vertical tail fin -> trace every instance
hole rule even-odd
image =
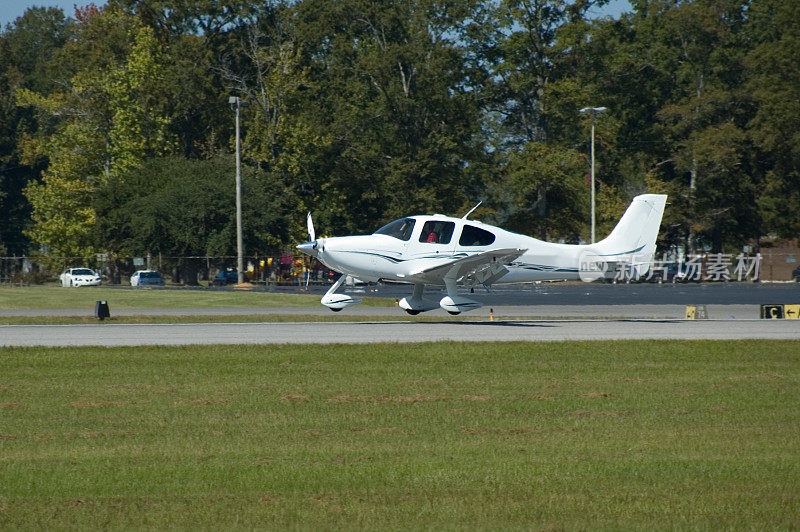
[[[666,202],[667,196],[656,194],[646,194],[636,196],[616,226],[608,237],[592,246],[595,251],[609,261],[630,261],[643,266],[639,268],[639,274],[646,273],[655,253],[656,242]]]

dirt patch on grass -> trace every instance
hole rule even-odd
[[[0,403],[0,408],[5,409],[13,409],[22,407],[22,404],[18,402],[2,402],[4,403]]]
[[[175,401],[174,405],[182,405],[180,406],[189,405],[198,406],[215,405],[219,405],[228,403],[230,399],[222,398],[199,398],[197,399],[184,399]]]
[[[620,414],[620,412],[612,411],[598,411],[582,410],[578,410],[571,413],[572,417],[618,417]]]
[[[416,394],[418,395],[400,396],[381,395],[379,396],[359,396],[339,395],[328,398],[328,402],[333,403],[378,403],[383,404],[387,403],[406,404],[445,401],[452,400],[448,397],[438,396],[427,396]]]
[[[624,377],[616,379],[616,380],[620,382],[633,383],[641,384],[647,382],[651,379],[645,379],[641,377],[636,376],[634,377]]]
[[[153,386],[148,384],[138,383],[127,383],[123,384],[111,385],[109,387],[110,389],[129,390],[148,390],[153,388]]]
[[[0,441],[8,441],[17,439],[17,436],[12,434],[0,434]]]
[[[482,402],[488,402],[492,400],[492,397],[489,395],[465,395],[464,394],[463,399],[467,401]]]
[[[600,398],[607,398],[611,397],[611,393],[601,392],[590,392],[588,393],[580,394],[580,397],[583,398],[595,399]]]
[[[529,426],[522,426],[518,427],[505,428],[497,427],[462,427],[461,432],[465,434],[475,435],[488,434],[517,435],[528,434],[532,434],[536,432],[536,428]]]
[[[70,406],[78,408],[91,408],[114,407],[125,406],[131,403],[124,401],[109,401],[87,400],[79,400],[70,403]]]
[[[314,507],[318,509],[322,509],[326,510],[331,513],[336,514],[342,514],[342,509],[337,498],[333,495],[326,495],[312,498],[311,502]]]
[[[763,374],[750,375],[740,376],[732,376],[728,379],[732,381],[751,380],[764,381],[778,380],[785,379],[785,376],[777,373],[765,373]]]
[[[381,428],[373,429],[369,431],[372,434],[393,434],[400,433],[404,432],[400,429],[396,427],[388,427],[384,428]]]
[[[304,395],[294,394],[295,395],[289,394],[291,395],[286,395],[280,398],[280,402],[299,403],[311,401],[309,397]]]
[[[403,430],[396,427],[389,427],[383,428],[367,429],[360,427],[350,427],[348,431],[355,433],[359,433],[375,435],[386,434],[400,434],[405,432]]]
[[[532,400],[551,401],[555,400],[554,399],[551,395],[545,392],[538,392],[536,393],[535,393],[530,396]]]
[[[264,457],[260,457],[254,460],[254,465],[257,466],[261,466],[275,461],[275,459],[271,457],[266,456]]]
[[[67,501],[67,507],[72,508],[86,507],[89,503],[87,500],[83,499],[71,499]]]
[[[285,502],[285,500],[283,497],[270,495],[262,495],[257,499],[261,504],[268,505],[279,504]]]

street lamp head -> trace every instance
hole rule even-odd
[[[586,107],[579,110],[579,112],[583,114],[588,113],[597,114],[605,112],[608,109],[605,107]]]
[[[230,96],[228,102],[232,110],[236,111],[238,107],[239,108],[245,108],[249,106],[249,102],[241,100],[238,96]]]

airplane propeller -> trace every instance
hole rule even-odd
[[[312,217],[310,211],[309,211],[307,215],[307,220],[308,242],[312,242],[316,240]]]
[[[310,210],[307,215],[307,224],[308,238],[308,242],[311,243],[313,249],[316,249],[317,245],[315,231],[311,214]],[[306,274],[306,290],[308,290],[309,283],[310,279],[310,273],[307,269]]]

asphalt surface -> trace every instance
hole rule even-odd
[[[490,314],[496,318],[590,318],[669,319],[684,318],[686,310],[686,305],[643,305],[515,305],[485,306],[465,315],[471,318],[478,317],[489,318]],[[158,308],[116,309],[111,301],[111,315],[115,317],[136,316],[180,316],[189,319],[193,316],[244,316],[263,315],[330,316],[332,312],[324,306],[306,307],[229,307],[207,308]],[[759,318],[760,305],[706,305],[708,318],[741,319]],[[58,316],[93,317],[94,309],[0,309],[0,317],[29,316]],[[382,307],[369,307],[357,305],[342,311],[341,315],[358,316],[367,320],[371,317],[395,316],[399,321],[408,317],[398,306]],[[448,317],[447,313],[440,308],[425,313],[425,316]]]
[[[599,305],[674,305],[683,306],[692,304],[715,305],[734,305],[787,304],[800,303],[800,283],[667,283],[663,284],[649,283],[620,284],[578,283],[532,283],[519,285],[497,285],[489,292],[482,288],[476,288],[472,294],[463,293],[469,297],[473,297],[487,306],[569,305],[574,306]],[[388,285],[375,287],[366,287],[366,296],[371,294],[387,297],[404,297],[410,293],[409,288],[398,285]],[[437,295],[445,296],[443,289],[434,287],[426,289],[426,294],[435,299]]]
[[[800,320],[562,320],[542,320],[537,321],[451,322],[414,322],[408,321],[386,322],[269,323],[128,325],[115,324],[44,326],[0,326],[0,346],[111,346],[216,344],[365,343],[386,342],[401,343],[435,341],[542,341],[628,339],[800,339]]]
[[[469,313],[488,316],[489,310],[502,308],[505,316],[565,317],[683,317],[687,305],[709,305],[710,317],[757,318],[760,304],[800,304],[800,283],[712,283],[658,284],[650,283],[628,284],[566,283],[530,283],[519,285],[500,285],[492,288],[491,292],[477,287],[473,293],[460,289],[461,294],[475,299],[484,305],[484,309]],[[112,315],[228,315],[279,314],[326,314],[331,311],[321,306],[311,307],[242,307],[146,309],[120,309],[115,307],[113,298],[108,298]],[[394,284],[344,288],[343,292],[362,298],[381,297],[399,299],[410,294],[410,286]],[[66,309],[0,309],[0,316],[84,316],[93,314],[94,307]],[[257,286],[254,291],[269,293],[308,293],[322,296],[328,287],[311,285],[307,292],[296,286]],[[362,316],[396,314],[397,307],[368,307],[362,305],[346,308],[345,313]],[[440,287],[427,287],[424,295],[431,299],[439,299],[447,294]],[[186,288],[166,288],[163,290],[210,290]],[[131,290],[131,287],[118,287],[119,290]],[[217,288],[212,290],[232,290],[229,288]]]
[[[399,307],[376,307],[356,306],[346,309],[341,313],[364,318],[359,322],[300,323],[302,315],[331,313],[324,307],[268,307],[156,309],[116,309],[110,300],[112,316],[138,315],[240,315],[281,314],[298,315],[298,323],[117,324],[14,326],[0,326],[0,346],[159,345],[237,343],[329,343],[408,342],[447,340],[468,341],[630,339],[737,339],[760,338],[800,339],[800,320],[758,320],[760,304],[800,303],[800,286],[796,283],[640,284],[622,285],[542,283],[538,284],[496,287],[490,293],[478,288],[470,296],[483,303],[484,307],[468,314],[487,321],[459,321],[423,322],[410,320]],[[353,287],[345,290],[354,295],[399,298],[408,294],[410,288],[400,285]],[[92,315],[93,309],[0,309],[0,316]],[[684,320],[686,305],[706,305],[710,320]],[[397,316],[397,322],[370,322],[370,316]],[[298,287],[270,287],[262,290],[274,292],[298,292]],[[440,289],[426,289],[426,296],[433,299],[444,296]],[[444,311],[437,309],[424,315],[445,317]],[[324,294],[325,287],[311,287],[311,293]]]
[[[513,285],[494,285],[489,293],[482,287],[475,288],[474,293],[461,289],[460,293],[474,298],[487,306],[572,305],[629,305],[634,304],[679,305],[697,304],[716,305],[747,304],[751,305],[800,303],[800,283],[786,282],[754,283],[750,282],[707,283],[647,283],[619,284],[545,282]],[[340,291],[362,297],[378,296],[398,299],[410,295],[412,287],[401,284],[381,284],[372,286],[345,287]],[[306,290],[298,286],[269,286],[257,285],[252,291],[270,293],[309,293],[321,296],[328,290],[329,285],[312,285]],[[426,287],[425,294],[434,300],[445,296],[444,287]],[[232,290],[232,288],[181,288],[166,287],[161,290]],[[103,286],[123,290],[131,290],[126,286]],[[155,291],[160,288],[148,288]]]

